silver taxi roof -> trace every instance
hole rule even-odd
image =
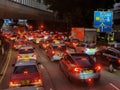
[[[29,46],[31,45],[27,46],[23,46],[19,48],[21,49],[34,49],[33,46]]]
[[[36,65],[36,60],[32,59],[28,59],[30,60],[18,60],[15,65],[15,66],[19,66],[30,65]]]

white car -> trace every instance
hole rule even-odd
[[[24,46],[20,47],[20,49],[18,51],[17,60],[22,60],[20,59],[25,60],[33,59],[36,60],[37,58],[37,56],[35,52],[33,47],[31,46]]]
[[[92,45],[93,46],[88,45],[83,52],[89,55],[95,55],[95,54],[98,50],[98,48],[96,46]]]
[[[39,37],[34,38],[33,41],[34,42],[37,44],[39,44],[39,42],[43,40],[43,37],[37,36]]]

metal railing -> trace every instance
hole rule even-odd
[[[52,10],[49,10],[47,5],[46,5],[42,2],[40,3],[35,0],[8,0],[10,1],[21,4],[31,7],[42,10],[50,12],[52,12]]]

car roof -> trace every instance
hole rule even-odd
[[[113,52],[120,53],[120,51],[115,48],[111,47],[107,48],[107,49]]]
[[[90,55],[83,53],[69,53],[69,54],[74,61],[75,56],[76,57],[87,56],[88,57]]]
[[[21,49],[33,49],[33,47],[29,45],[30,46],[23,46],[19,48]]]
[[[29,60],[18,60],[15,65],[15,66],[19,66],[32,65],[36,65],[36,60],[31,59]]]

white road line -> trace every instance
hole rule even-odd
[[[3,67],[2,73],[3,75],[0,79],[0,83],[1,83],[4,77],[8,67],[10,60],[11,60],[12,50],[10,48],[10,51],[8,53],[5,65]]]
[[[42,65],[39,66],[43,69],[44,69],[44,66]]]
[[[111,83],[109,83],[111,86],[117,90],[120,90],[118,87]]]
[[[53,90],[51,87],[50,90]]]

